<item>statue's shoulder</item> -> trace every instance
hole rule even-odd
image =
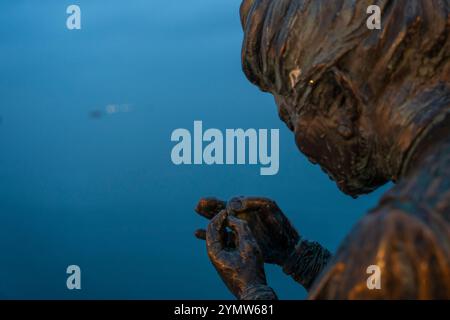
[[[411,204],[403,203],[404,207],[398,206],[383,206],[364,217],[355,227],[346,238],[333,260],[314,285],[310,295],[310,299],[450,299],[450,225],[441,214],[428,212],[411,214],[411,210],[418,210],[407,206]],[[373,286],[377,279],[380,286]]]

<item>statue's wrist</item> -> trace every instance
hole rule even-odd
[[[281,254],[279,260],[275,263],[282,268],[284,267],[284,266],[295,253],[297,246],[292,246],[287,249]]]
[[[284,273],[289,275],[302,285],[308,290],[310,289],[313,283],[328,263],[332,257],[331,253],[317,242],[311,242],[301,238],[300,239],[297,245],[292,251],[289,257],[287,258],[282,266]]]
[[[273,289],[268,286],[264,284],[258,284],[254,285],[250,285],[245,288],[241,294],[239,298],[241,300],[277,300],[278,298],[276,294]]]

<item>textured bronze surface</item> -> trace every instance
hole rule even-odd
[[[379,205],[361,220],[350,233],[324,272],[318,272],[328,260],[325,253],[313,264],[295,262],[304,269],[293,272],[300,283],[299,274],[308,279],[312,276],[304,270],[315,270],[310,293],[310,299],[359,299],[372,298],[417,299],[450,298],[450,20],[450,0],[356,0],[245,0],[241,7],[241,19],[244,31],[242,58],[243,69],[249,80],[261,89],[274,95],[280,117],[293,132],[299,149],[315,164],[319,164],[343,192],[353,197],[370,192],[389,181],[397,183],[382,199]],[[235,200],[220,204],[224,225],[230,222],[234,230],[227,236],[216,237],[211,223],[207,231],[198,231],[199,238],[206,238],[209,256],[225,282],[239,299],[247,287],[266,286],[262,261],[284,265],[293,254],[302,257],[305,253],[294,249],[299,237],[287,219],[274,203],[266,199],[246,198],[252,205],[239,207]],[[368,30],[366,8],[371,5],[379,5],[382,11],[382,30]],[[378,265],[382,272],[382,289],[368,290],[366,268],[371,265]],[[228,255],[217,255],[211,246],[219,238]],[[208,219],[218,214],[209,212]]]

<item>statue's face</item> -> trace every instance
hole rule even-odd
[[[363,110],[350,91],[339,85],[331,76],[323,79],[314,84],[306,104],[301,106],[291,104],[288,98],[276,96],[276,101],[279,108],[280,116],[295,134],[296,143],[300,150],[308,157],[311,162],[319,164],[322,168],[344,193],[354,196],[370,192],[385,182],[378,177],[373,161],[372,153],[373,147],[370,137],[370,122],[366,121]]]
[[[396,180],[401,172],[407,155],[421,131],[416,129],[428,125],[432,112],[429,101],[441,96],[428,88],[449,82],[448,62],[445,58],[448,42],[448,13],[436,2],[429,5],[405,6],[403,1],[379,1],[383,12],[387,10],[396,14],[387,15],[383,33],[368,32],[363,26],[367,21],[366,7],[371,1],[284,0],[280,1],[244,0],[241,7],[241,18],[245,35],[242,50],[242,67],[248,79],[262,90],[274,94],[278,104],[280,116],[294,133],[298,147],[313,162],[319,164],[344,192],[354,196],[372,191],[389,180]],[[436,17],[431,21],[407,17]],[[419,117],[419,112],[424,114],[424,118]],[[418,110],[425,107],[431,110]]]

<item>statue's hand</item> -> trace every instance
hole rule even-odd
[[[213,218],[208,226],[206,233],[206,239],[208,256],[224,282],[233,294],[240,299],[245,299],[250,289],[257,287],[266,287],[266,279],[264,269],[264,261],[261,251],[246,222],[235,217],[229,216],[227,210],[223,210]],[[230,240],[230,234],[234,235],[233,240]]]
[[[247,222],[248,225],[262,252],[265,262],[274,264],[283,265],[286,260],[294,249],[300,238],[298,233],[285,216],[274,201],[266,198],[252,197],[236,197],[227,202],[211,198],[202,199],[197,206],[196,211],[201,215],[209,219],[213,218],[218,213],[225,208],[230,216],[235,216]],[[201,239],[205,238],[205,230],[198,230],[195,235]]]

